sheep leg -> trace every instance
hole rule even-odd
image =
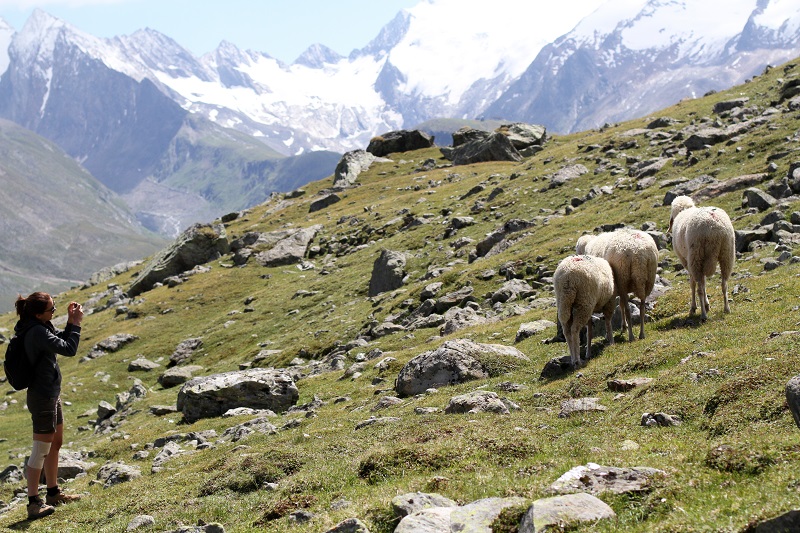
[[[698,280],[697,285],[697,295],[700,302],[701,310],[701,320],[703,321],[707,320],[707,314],[710,307],[707,296],[705,275],[701,275]]]
[[[645,337],[644,327],[645,317],[645,308],[646,304],[645,302],[645,298],[640,298],[640,330],[639,339],[644,339]]]
[[[622,313],[623,319],[623,335],[625,329],[627,329],[628,335],[628,341],[633,341],[634,337],[632,331],[632,319],[629,306],[628,293],[623,293],[625,294],[620,294],[620,308]]]
[[[696,303],[696,295],[697,283],[695,277],[690,275],[691,295],[691,302],[689,315],[691,316],[695,314],[697,308]]]
[[[726,277],[722,277],[721,287],[724,300],[724,313],[730,313],[730,307],[728,299],[727,279]]]
[[[573,317],[570,317],[566,322],[562,322],[562,329],[566,339],[570,356],[570,361],[572,366],[575,367],[580,356],[580,326],[576,327],[576,323]]]
[[[593,329],[592,316],[590,316],[587,327],[587,334],[586,355],[585,360],[587,363],[591,356],[591,351],[593,335]]]
[[[609,344],[612,345],[614,344],[614,340],[612,326],[612,320],[614,308],[614,304],[610,304],[612,305],[607,306],[603,309],[604,314],[606,333],[606,339]]]

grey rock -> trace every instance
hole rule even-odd
[[[528,361],[527,357],[515,348],[497,344],[480,344],[467,339],[448,340],[438,348],[421,354],[413,358],[401,369],[396,382],[396,392],[402,397],[422,393],[431,388],[465,382],[489,377],[489,371],[479,359],[489,360],[501,366],[503,361]]]
[[[509,410],[497,394],[489,391],[475,391],[466,394],[457,396],[452,398],[445,410],[445,414],[457,414],[470,413],[489,412],[499,414],[509,414]]]
[[[597,497],[584,493],[577,493],[564,496],[558,496],[536,500],[529,508],[525,514],[519,526],[518,533],[533,533],[545,531],[551,528],[555,530],[570,526],[574,527],[583,522],[594,522],[598,520],[615,518],[616,514],[611,507]]]
[[[735,124],[722,128],[704,128],[691,133],[686,139],[683,144],[689,151],[701,150],[708,146],[712,146],[726,141],[738,135],[746,132],[753,124],[746,122]]]
[[[396,397],[391,396],[387,396],[380,399],[376,405],[371,408],[372,413],[373,412],[386,409],[395,406],[403,404],[405,402],[401,399]]]
[[[670,415],[665,413],[644,413],[641,418],[640,426],[655,426],[664,427],[679,426],[682,422],[680,418],[674,415]]]
[[[109,403],[105,401],[101,401],[98,405],[97,413],[98,421],[107,419],[113,416],[117,411],[117,409]]]
[[[369,529],[362,521],[357,518],[348,518],[338,524],[330,529],[325,531],[324,533],[370,533]]]
[[[24,479],[23,470],[16,465],[11,465],[3,469],[0,473],[0,483],[18,483]]]
[[[170,414],[177,413],[178,411],[176,405],[152,405],[149,410],[152,415],[158,416],[162,416]]]
[[[465,165],[483,162],[496,161],[521,161],[523,157],[517,150],[506,135],[498,132],[489,133],[483,138],[477,135],[470,140],[448,150],[442,149],[442,154],[456,165]]]
[[[435,302],[433,310],[435,313],[439,314],[443,313],[452,308],[458,306],[462,306],[471,301],[475,301],[473,295],[475,289],[471,286],[467,285],[455,291],[450,292],[439,298]]]
[[[162,471],[165,463],[177,457],[186,453],[180,446],[178,443],[172,441],[165,444],[165,446],[158,452],[154,458],[151,469],[152,474]]]
[[[293,230],[286,236],[277,242],[268,250],[259,252],[255,257],[256,262],[260,265],[266,267],[270,267],[295,264],[303,260],[306,254],[309,245],[323,226],[318,224],[305,228]]]
[[[382,157],[393,153],[409,151],[433,147],[434,143],[434,137],[420,130],[398,130],[381,134],[371,139],[369,143],[366,151],[378,157]]]
[[[406,262],[406,258],[405,253],[383,249],[374,263],[371,278],[369,284],[368,295],[372,297],[384,292],[391,291],[401,287],[407,274],[405,270]]]
[[[563,167],[549,177],[549,188],[553,188],[562,186],[568,182],[589,172],[585,166],[581,164],[576,164]]]
[[[178,393],[177,406],[189,423],[202,418],[219,417],[230,408],[247,407],[258,409],[269,409],[276,412],[283,412],[296,403],[299,396],[298,390],[290,374],[282,370],[262,369],[251,369],[218,374],[206,377],[195,378],[183,385]]]
[[[188,366],[174,367],[167,370],[158,378],[158,382],[165,388],[170,388],[184,383],[194,378],[194,374],[202,369],[202,367],[197,365],[186,365]]]
[[[487,237],[476,245],[476,255],[479,257],[484,257],[488,255],[490,251],[510,236],[509,235],[523,231],[533,227],[536,225],[535,221],[529,221],[518,219],[511,219],[505,223],[499,228],[487,235]]]
[[[406,516],[399,522],[393,533],[436,533],[449,532],[492,533],[492,524],[505,508],[529,505],[529,499],[513,498],[489,498],[476,501],[463,506],[426,508]]]
[[[653,382],[653,378],[646,378],[640,377],[640,378],[608,380],[607,385],[608,390],[615,392],[627,392],[635,388],[646,386]]]
[[[155,525],[155,518],[149,515],[138,515],[129,522],[127,526],[126,531],[133,531],[137,529],[148,527]]]
[[[595,495],[607,492],[618,494],[647,491],[650,487],[652,479],[656,476],[667,475],[662,471],[657,469],[645,467],[622,468],[603,466],[589,462],[587,465],[575,467],[564,474],[550,486],[549,491],[557,494],[588,493]]]
[[[372,164],[377,158],[373,154],[363,150],[354,150],[344,154],[338,163],[335,169],[333,187],[336,188],[344,188],[355,184],[360,173],[369,169]]]
[[[132,283],[126,292],[129,296],[134,297],[153,288],[156,283],[162,282],[165,278],[177,275],[215,259],[229,252],[230,247],[225,230],[224,225],[195,224],[182,233],[171,246],[157,253]]]
[[[435,493],[426,493],[417,492],[400,495],[395,497],[391,500],[392,508],[396,516],[401,518],[422,510],[427,508],[436,507],[455,507],[458,505],[455,501]]]
[[[546,330],[557,326],[554,322],[547,320],[539,320],[521,324],[516,334],[515,342],[520,342],[535,335],[538,335]]]
[[[586,398],[582,398],[565,400],[561,404],[561,410],[559,414],[559,418],[566,418],[578,413],[601,411],[606,411],[608,407],[599,404],[599,398],[594,398],[588,397]]]
[[[520,300],[526,298],[535,292],[532,288],[526,281],[519,279],[513,279],[504,283],[501,288],[494,292],[491,297],[491,301],[494,303],[499,302],[504,303],[513,300]]]
[[[161,365],[142,357],[140,357],[130,362],[128,366],[128,371],[131,372],[143,371],[146,372],[153,370],[160,367]]]
[[[714,114],[719,114],[733,109],[739,107],[744,107],[749,100],[749,97],[741,97],[735,99],[718,102],[714,105],[713,110]]]
[[[487,323],[489,320],[484,317],[472,308],[454,308],[447,311],[443,317],[443,324],[440,329],[441,334],[444,336],[450,335],[462,329],[473,326]]]
[[[742,206],[746,208],[754,208],[761,212],[771,209],[776,205],[777,200],[767,193],[755,187],[747,188],[743,193]]]
[[[309,207],[309,213],[311,213],[322,210],[332,205],[341,201],[341,197],[335,193],[331,193],[311,203]]]
[[[791,510],[777,517],[767,520],[762,521],[754,526],[748,527],[747,531],[751,533],[791,533],[800,531],[800,510]]]
[[[507,136],[512,145],[522,156],[527,157],[531,156],[541,150],[546,139],[546,126],[523,123],[518,123],[502,124],[496,131]]]
[[[181,364],[190,359],[194,352],[203,346],[203,342],[201,338],[189,338],[179,343],[170,357],[170,362],[168,366],[170,367]]]
[[[141,477],[141,472],[139,468],[135,466],[126,465],[120,462],[106,464],[101,466],[97,474],[97,479],[103,483],[104,488],[108,488],[114,485],[126,482]]]
[[[800,375],[797,375],[789,380],[785,388],[786,400],[796,424],[800,429]]]
[[[253,434],[258,433],[268,435],[277,433],[277,427],[270,423],[267,416],[262,416],[227,429],[221,435],[221,440],[226,441],[237,442]]]
[[[375,425],[385,425],[399,422],[403,419],[396,417],[370,417],[370,418],[355,425],[355,430],[358,430]]]

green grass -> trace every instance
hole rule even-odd
[[[788,264],[767,273],[759,259],[778,255],[770,246],[739,256],[730,285],[732,313],[722,313],[718,275],[708,281],[712,309],[706,322],[688,316],[690,286],[671,249],[661,251],[662,275],[673,287],[657,302],[643,340],[628,342],[617,330],[614,345],[602,347],[585,368],[556,380],[540,381],[539,374],[548,360],[567,354],[566,344],[544,344],[555,332],[554,328],[515,344],[516,332],[524,321],[556,320],[556,308],[532,306],[521,315],[499,312],[497,321],[463,330],[452,337],[515,346],[531,359],[481,381],[440,388],[438,393],[404,399],[400,405],[372,413],[381,396],[394,395],[392,384],[403,363],[445,341],[435,328],[391,334],[349,353],[344,367],[375,347],[398,360],[381,374],[370,360],[358,379],[341,379],[343,371],[298,380],[301,405],[319,397],[324,403],[313,416],[281,415],[271,421],[279,428],[296,418],[299,426],[177,457],[161,473],[150,474],[152,457],[136,460],[133,454],[164,435],[214,429],[218,434],[247,418],[182,421],[181,416],[150,416],[149,405],[174,403],[179,389],[163,389],[157,382],[159,371],[130,375],[126,365],[139,354],[165,365],[179,341],[200,336],[205,343],[190,363],[204,366],[201,375],[236,370],[264,349],[282,350],[261,364],[281,368],[297,357],[316,359],[365,332],[371,323],[401,312],[431,281],[443,281],[442,294],[470,284],[484,311],[492,308],[486,297],[505,281],[501,274],[485,281],[480,274],[510,266],[533,282],[538,271],[553,271],[581,234],[605,224],[623,222],[638,228],[647,220],[666,232],[670,209],[661,205],[671,182],[708,173],[720,181],[766,171],[772,154],[786,152],[773,176],[784,176],[797,151],[798,112],[783,113],[735,141],[696,153],[696,164],[679,157],[659,171],[655,185],[640,191],[627,175],[594,170],[618,161],[589,146],[618,147],[631,138],[622,135],[658,116],[673,116],[684,124],[712,115],[713,103],[746,93],[762,109],[776,101],[782,80],[797,76],[779,67],[743,86],[675,106],[637,121],[550,139],[541,153],[520,163],[488,163],[415,172],[428,157],[445,164],[437,148],[392,155],[393,162],[374,165],[334,206],[309,214],[308,205],[331,184],[331,178],[305,186],[306,194],[277,210],[277,199],[255,207],[226,226],[229,235],[323,224],[315,242],[329,253],[312,259],[317,268],[233,266],[230,256],[209,264],[211,272],[195,275],[176,288],[159,287],[143,294],[130,307],[141,315],[129,321],[111,309],[86,316],[80,354],[114,333],[132,333],[140,338],[117,352],[84,363],[62,358],[67,425],[65,449],[93,451],[98,465],[68,486],[87,497],[44,520],[26,524],[22,507],[0,516],[0,527],[38,531],[121,531],[138,513],[154,515],[158,531],[215,520],[233,532],[323,532],[348,517],[359,517],[375,533],[390,533],[397,524],[389,503],[395,495],[416,491],[437,492],[463,504],[487,497],[518,496],[532,500],[549,495],[546,488],[567,470],[589,462],[618,467],[647,466],[665,471],[645,494],[599,496],[616,511],[618,518],[577,529],[602,532],[733,532],[796,508],[800,485],[798,430],[785,403],[784,385],[800,369],[800,334],[776,334],[800,330],[800,264]],[[1,386],[0,455],[18,465],[31,446],[24,395]],[[96,435],[79,415],[131,387],[135,376],[149,391],[115,432]],[[537,222],[511,248],[497,255],[469,262],[472,245],[456,251],[449,243],[466,236],[478,241],[513,217]],[[370,298],[366,295],[372,266],[381,248],[408,251],[409,283],[400,290]],[[443,415],[450,397],[480,388],[505,396],[521,407],[507,415]],[[91,482],[105,461],[121,461],[141,467],[142,478],[107,489]],[[759,222],[763,215],[744,212],[739,190],[705,203],[726,208],[738,230]],[[563,399],[596,396],[608,411],[558,418]],[[583,163],[590,172],[560,188],[548,190],[546,177],[567,164]],[[620,396],[606,388],[609,379],[652,377],[652,384]],[[683,424],[669,429],[640,426],[645,411],[680,415]],[[553,216],[594,187],[611,186],[615,194],[592,199],[567,216]],[[477,223],[446,239],[445,209],[475,218]],[[619,151],[645,160],[660,155],[665,147],[637,135],[638,146]],[[103,286],[60,294],[56,301],[86,300]],[[371,415],[398,417],[400,422],[354,429]],[[514,531],[519,509],[508,511],[494,531]],[[301,508],[315,514],[308,524],[290,524],[289,514]],[[471,207],[499,186],[504,191],[475,214]],[[429,222],[409,229],[402,224],[406,211]],[[526,386],[517,392],[499,392],[498,385],[506,380]],[[0,485],[0,500],[9,501],[18,485]],[[530,300],[553,298],[552,288],[545,285]],[[110,282],[126,286],[136,273],[131,271]],[[462,200],[464,193],[481,183],[485,192]],[[437,407],[438,414],[417,415],[416,407]],[[438,279],[424,279],[435,267],[447,269]],[[785,205],[785,214],[800,210],[800,200]],[[11,328],[14,317],[3,315],[0,327]],[[302,289],[314,295],[294,297]]]

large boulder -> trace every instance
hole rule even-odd
[[[305,256],[308,246],[318,232],[322,229],[323,225],[314,225],[306,228],[301,228],[291,232],[272,246],[269,250],[263,251],[257,254],[255,259],[262,266],[269,267],[295,264],[301,261]]]
[[[403,152],[432,147],[434,144],[434,137],[420,130],[399,130],[382,134],[371,139],[369,143],[366,151],[377,157],[382,157],[392,153]]]
[[[344,154],[337,165],[334,174],[334,180],[333,187],[337,189],[349,187],[354,184],[361,173],[369,169],[373,162],[380,159],[371,153],[364,150],[354,150]]]
[[[395,390],[401,396],[410,396],[424,392],[428,389],[465,382],[477,379],[485,379],[506,369],[516,362],[529,360],[524,354],[515,348],[497,344],[487,344],[477,343],[467,339],[448,340],[435,350],[425,352],[411,359],[401,370],[397,378]]]
[[[584,522],[594,522],[601,519],[614,519],[616,515],[612,508],[596,497],[585,493],[578,493],[569,495],[544,498],[535,501],[529,508],[522,520],[519,527],[519,533],[533,533],[550,530],[563,530],[564,526],[576,526]]]
[[[297,402],[299,395],[298,390],[290,374],[282,370],[266,369],[251,369],[224,373],[193,379],[182,386],[177,396],[177,407],[187,422],[193,422],[201,418],[220,417],[228,410],[240,407],[249,407],[255,409],[267,409],[277,412],[285,411]]]
[[[132,297],[152,289],[156,283],[163,282],[166,278],[178,275],[215,259],[229,252],[230,248],[225,229],[223,225],[195,224],[182,233],[169,247],[158,253],[139,274],[127,291],[128,295]]]
[[[546,128],[541,125],[536,125],[524,123],[513,123],[501,125],[496,131],[507,136],[509,140],[516,150],[524,157],[529,157],[542,150],[546,137]]]
[[[455,165],[464,165],[483,162],[498,161],[507,161],[518,162],[524,158],[517,150],[507,136],[499,132],[493,132],[484,136],[483,133],[473,135],[471,140],[454,147],[441,149],[443,155]]]
[[[523,498],[515,497],[507,498],[488,498],[476,501],[463,506],[435,507],[424,508],[404,517],[395,528],[394,533],[430,533],[453,532],[492,533],[492,525],[505,508],[526,506],[530,502]]]
[[[368,296],[372,297],[384,292],[391,291],[399,288],[403,285],[406,274],[405,268],[406,264],[406,257],[404,253],[384,249],[374,263],[371,278],[369,283]]]

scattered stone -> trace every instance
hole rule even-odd
[[[185,366],[175,366],[165,371],[158,379],[159,384],[166,388],[170,388],[179,385],[181,385],[194,378],[194,373],[203,369],[203,367],[196,365],[189,365]]]
[[[431,533],[456,532],[491,533],[493,523],[504,509],[511,507],[516,507],[530,504],[528,499],[512,497],[510,498],[489,498],[476,501],[463,506],[439,507],[424,508],[404,517],[396,527],[393,533]]]
[[[489,369],[482,361],[491,362],[498,373],[504,368],[508,368],[515,362],[528,361],[527,357],[515,348],[497,344],[480,344],[467,339],[448,340],[435,350],[422,353],[409,361],[401,370],[397,379],[395,389],[400,397],[423,393],[429,388],[460,383],[476,379],[485,379],[490,377]]]
[[[163,405],[154,405],[150,407],[150,413],[156,416],[162,416],[177,413],[178,411],[176,405],[169,405],[171,406]]]
[[[97,480],[103,483],[104,488],[108,488],[114,485],[126,482],[141,477],[141,472],[138,467],[126,465],[120,461],[113,463],[107,463],[100,468],[97,475]]]
[[[362,521],[357,518],[348,518],[330,529],[325,531],[324,533],[371,533],[367,527]]]
[[[648,385],[653,382],[653,378],[648,378],[638,377],[640,378],[626,379],[628,380],[620,379],[611,380],[607,382],[608,390],[614,392],[627,392],[635,388]]]
[[[606,411],[608,407],[599,404],[599,398],[588,398],[571,399],[561,402],[561,411],[558,416],[561,418],[566,418],[578,413],[601,411]]]
[[[139,357],[129,363],[128,370],[130,372],[143,371],[148,372],[155,369],[160,367],[161,365],[142,357]]]
[[[372,164],[377,158],[371,153],[360,149],[345,153],[337,164],[334,174],[333,188],[337,189],[349,187],[356,183],[358,176],[363,172],[369,169]]]
[[[401,421],[401,419],[396,417],[370,417],[370,418],[357,424],[354,429],[357,430],[374,425],[384,425],[392,423],[396,423]]]
[[[400,405],[404,403],[402,399],[392,396],[387,396],[380,399],[379,402],[370,410],[373,412],[386,409],[395,406]]]
[[[550,486],[549,491],[558,494],[567,494],[584,492],[596,495],[606,492],[617,494],[646,491],[650,489],[651,481],[656,475],[667,475],[662,471],[657,469],[644,467],[622,468],[602,466],[594,463],[588,463],[587,465],[575,467],[564,474]]]
[[[374,263],[371,278],[369,283],[368,296],[372,297],[384,292],[391,291],[399,288],[404,284],[407,274],[405,270],[406,262],[406,258],[405,253],[383,249]]]
[[[276,412],[283,412],[296,403],[299,396],[299,392],[290,374],[282,370],[264,369],[249,369],[196,378],[184,384],[178,393],[177,406],[187,422],[193,422],[199,419],[220,416],[229,409],[240,407],[250,407],[256,409],[269,409]]]
[[[682,422],[680,418],[676,416],[663,413],[644,413],[641,418],[640,426],[655,426],[664,427],[679,426]]]
[[[436,507],[456,507],[458,503],[436,493],[425,493],[417,492],[396,496],[391,501],[392,509],[397,517],[401,518],[422,510],[427,508]]]
[[[434,137],[420,130],[398,130],[385,133],[372,138],[369,143],[366,151],[377,157],[382,157],[393,153],[404,152],[432,147],[434,144]]]
[[[470,413],[489,412],[499,414],[509,414],[509,410],[497,394],[489,391],[476,391],[451,398],[449,403],[445,410],[445,414],[457,414]]]
[[[183,363],[190,359],[194,352],[203,346],[203,340],[200,338],[189,338],[179,343],[170,357],[169,368]]]
[[[230,248],[224,225],[196,224],[186,230],[167,248],[158,253],[154,257],[140,273],[127,290],[129,296],[134,297],[153,288],[156,284],[162,282],[165,278],[181,274],[195,267],[216,259],[229,252]]]
[[[133,518],[128,524],[126,531],[133,531],[137,529],[153,526],[155,525],[155,518],[149,515],[140,515]]]
[[[525,323],[521,324],[516,334],[515,342],[520,342],[535,335],[539,334],[550,328],[558,326],[554,322],[547,320],[536,320],[538,321]]]
[[[566,527],[574,527],[583,522],[592,522],[602,519],[616,518],[616,514],[611,507],[597,497],[584,493],[578,493],[562,496],[544,498],[534,501],[525,514],[519,526],[518,533],[533,533],[551,530],[562,530]]]

